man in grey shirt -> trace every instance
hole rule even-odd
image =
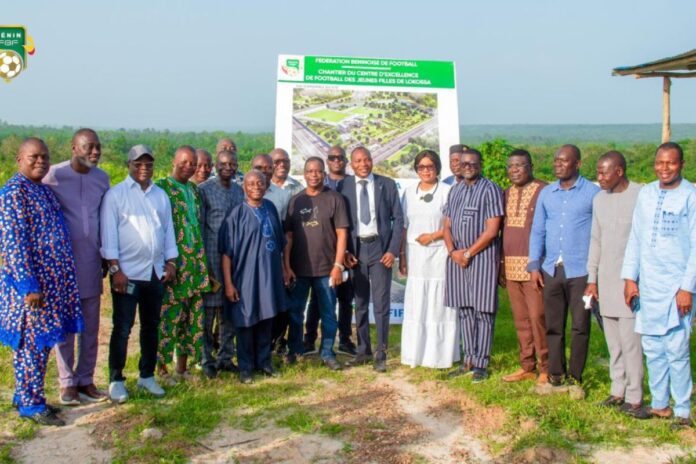
[[[643,361],[640,335],[634,331],[635,316],[630,308],[626,306],[623,293],[624,285],[621,275],[624,253],[631,229],[633,212],[641,186],[629,181],[626,175],[626,162],[624,156],[616,151],[609,151],[599,158],[597,165],[597,179],[602,190],[594,197],[591,236],[587,267],[589,280],[584,293],[599,302],[610,359],[611,393],[601,404],[608,407],[621,407],[622,411],[634,417],[644,419],[650,416],[642,404]]]

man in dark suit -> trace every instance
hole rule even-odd
[[[390,307],[391,269],[399,252],[403,231],[404,221],[396,184],[392,179],[372,174],[373,163],[371,154],[366,147],[356,147],[351,154],[351,166],[355,175],[346,177],[339,191],[346,197],[349,209],[351,224],[351,233],[348,246],[350,252],[345,262],[354,269],[353,283],[356,307],[355,313],[358,338],[357,356],[348,365],[357,365],[366,364],[372,361],[372,350],[370,341],[368,305],[372,294],[374,316],[376,322],[377,346],[374,358],[374,369],[379,372],[386,372],[386,353],[388,342]]]

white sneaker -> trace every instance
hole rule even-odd
[[[146,378],[139,378],[137,382],[137,388],[143,389],[147,391],[151,394],[156,397],[163,397],[165,394],[165,392],[160,385],[156,381],[154,376]]]
[[[128,400],[129,396],[127,390],[123,381],[116,381],[110,383],[109,388],[109,396],[112,402],[120,404],[124,403]]]

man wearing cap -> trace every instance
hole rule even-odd
[[[461,156],[464,151],[469,149],[468,145],[460,144],[454,144],[449,149],[449,165],[452,175],[451,175],[443,180],[444,184],[453,185],[460,182],[464,178],[461,169],[460,162]]]
[[[128,339],[134,322],[136,307],[139,311],[141,356],[139,364],[140,377],[136,385],[157,397],[164,396],[164,391],[155,380],[154,375],[157,357],[158,329],[164,288],[163,284],[175,280],[176,274],[175,262],[178,254],[173,225],[170,201],[166,193],[152,182],[154,159],[151,149],[144,145],[136,145],[128,153],[128,177],[105,194],[101,211],[102,257],[108,261],[113,303],[113,327],[110,341],[109,364],[110,387],[109,394],[112,401],[122,403],[128,400],[123,371],[126,362]]]
[[[81,400],[91,402],[101,402],[107,399],[106,394],[96,388],[93,378],[97,359],[101,295],[103,290],[99,232],[100,228],[99,214],[103,196],[109,188],[109,176],[97,166],[101,153],[101,145],[98,135],[91,129],[80,129],[73,135],[71,159],[52,166],[43,181],[54,192],[60,203],[70,234],[75,261],[77,281],[85,326],[78,343],[79,349],[75,350],[75,336],[70,334],[57,346],[56,355],[60,387],[60,402],[65,405],[79,405]]]

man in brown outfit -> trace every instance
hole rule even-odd
[[[505,206],[505,218],[503,232],[503,265],[501,269],[501,285],[507,287],[519,344],[521,368],[502,378],[506,382],[514,382],[537,378],[537,384],[545,384],[548,380],[548,353],[542,293],[530,282],[530,275],[527,271],[530,233],[537,199],[546,183],[533,177],[533,166],[530,154],[526,150],[518,149],[509,154],[507,165],[507,173],[512,185],[504,192]]]

